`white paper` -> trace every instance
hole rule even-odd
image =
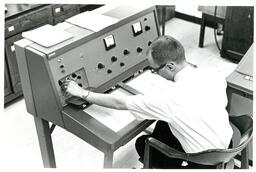
[[[133,121],[136,120],[134,116],[127,110],[116,110],[108,108],[107,108],[93,104],[84,110],[84,111],[97,120],[107,127],[116,132],[120,131],[120,130],[129,124]],[[116,95],[123,96],[121,95],[129,95],[129,93],[126,93],[126,94],[122,91],[119,91],[122,89],[117,89],[112,93],[110,94]]]
[[[151,73],[151,71],[146,71],[127,83],[126,84],[131,87],[135,89],[144,95],[161,94],[163,94],[162,91],[163,90],[169,89],[174,86],[175,83],[164,78],[156,74]]]
[[[107,16],[100,14],[89,12],[85,12],[70,18],[65,21],[68,22],[74,25],[76,25],[83,28],[90,30],[94,32],[97,32],[109,26],[118,22],[119,20],[115,18],[108,16]]]
[[[47,48],[62,42],[73,37],[74,36],[70,33],[58,28],[48,24],[30,31],[24,32],[22,34],[23,37],[42,46],[47,47]]]

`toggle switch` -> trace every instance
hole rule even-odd
[[[116,56],[112,56],[111,59],[112,62],[116,62],[117,61],[117,57]]]
[[[98,64],[98,69],[102,69],[106,67],[101,63]]]
[[[124,55],[128,55],[130,53],[129,50],[125,49],[123,52]]]
[[[137,50],[138,53],[142,52],[143,49],[140,47],[138,47]]]
[[[152,28],[149,26],[145,26],[145,30],[148,31]]]

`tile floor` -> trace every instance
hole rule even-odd
[[[0,169],[5,168],[16,168],[20,169],[31,168],[42,168],[42,162],[35,128],[33,118],[26,111],[24,99],[23,99],[4,109],[0,121],[1,132],[0,151],[1,154],[0,159],[1,164]],[[166,34],[173,36],[177,39],[184,45],[186,52],[186,56],[189,61],[198,65],[214,68],[226,77],[235,69],[236,65],[229,61],[220,57],[219,53],[214,41],[213,30],[214,29],[206,28],[204,48],[198,48],[199,34],[200,26],[180,19],[175,18],[167,22],[166,27]],[[103,165],[103,154],[99,151],[72,134],[57,126],[52,134],[57,166],[60,169],[102,169]],[[135,138],[132,141],[115,152],[113,166],[115,168],[141,168],[142,164],[137,161],[138,157],[134,148]],[[222,37],[218,37],[219,42],[221,42]]]

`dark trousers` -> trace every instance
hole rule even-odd
[[[136,140],[135,146],[138,154],[139,154],[141,160],[143,161],[144,156],[145,140],[149,137],[153,137],[171,147],[182,152],[185,152],[182,147],[180,143],[177,139],[172,133],[167,122],[161,121],[157,121],[156,125],[151,135],[144,135],[140,137]],[[195,164],[190,162],[189,161],[188,166],[184,167],[181,166],[183,160],[170,158],[158,151],[154,149],[152,151],[152,164],[154,168],[170,168],[174,169],[179,168],[185,168],[200,169],[213,168],[212,166],[208,166]]]

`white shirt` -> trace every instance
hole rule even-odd
[[[130,112],[139,120],[149,119],[162,120],[168,122],[172,132],[181,144],[186,153],[192,153],[210,149],[224,149],[228,148],[233,132],[229,122],[228,114],[225,108],[227,104],[226,89],[226,83],[225,79],[214,72],[207,69],[194,68],[188,65],[176,74],[174,83],[165,79],[158,79],[161,84],[161,89],[157,90],[152,90],[151,94],[131,96],[126,100],[126,105]]]

